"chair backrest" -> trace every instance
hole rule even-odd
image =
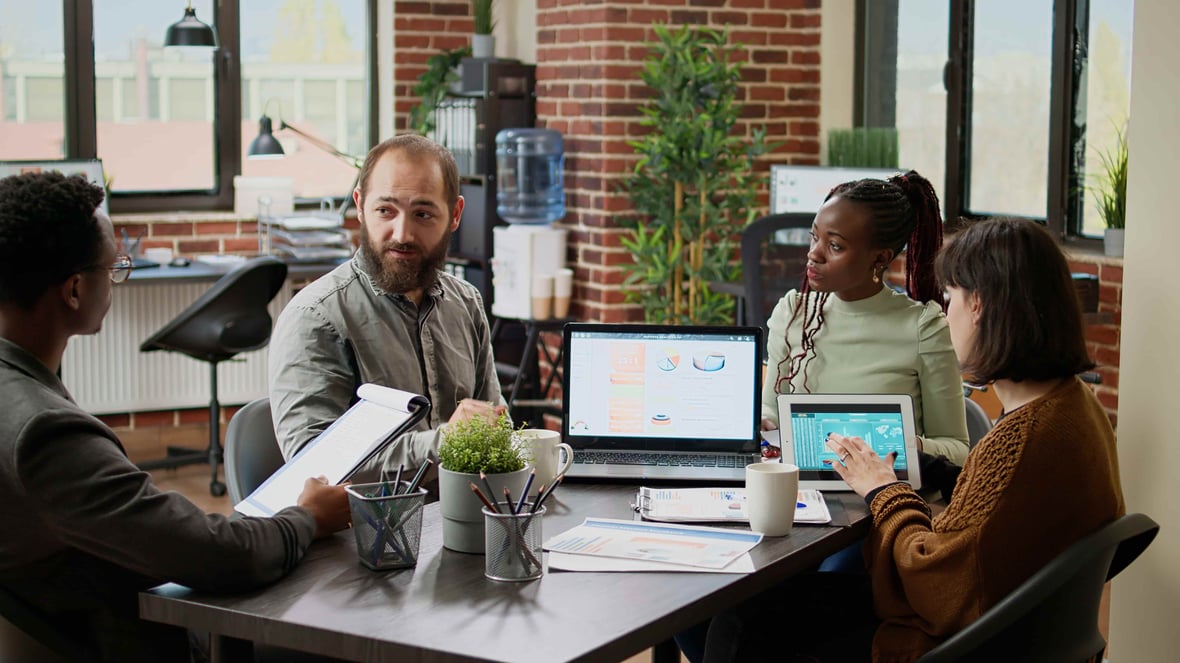
[[[787,213],[766,216],[758,219],[743,229],[740,243],[746,324],[762,326],[765,335],[767,328],[767,320],[775,305],[786,291],[801,286],[809,244],[807,236],[796,233],[783,236],[779,231],[794,229],[810,229],[814,218],[813,214]]]
[[[285,463],[275,435],[268,398],[263,397],[252,401],[237,411],[228,424],[225,443],[225,472],[228,491],[232,503],[236,505],[251,493]]]
[[[100,661],[98,652],[77,641],[74,636],[55,623],[39,609],[0,585],[0,615],[23,633],[42,646],[65,661],[79,662]],[[5,661],[10,657],[29,656],[25,660],[45,660],[40,651],[23,651],[18,648],[10,648],[6,645],[0,648],[5,653]],[[26,645],[31,650],[34,645]]]
[[[203,361],[217,362],[226,360],[241,352],[263,348],[269,340],[272,324],[267,306],[281,288],[287,273],[287,264],[271,256],[261,256],[248,260],[220,278],[212,287],[172,320],[141,344],[140,351],[168,350],[182,353]]]
[[[972,448],[989,432],[993,425],[991,420],[982,406],[969,398],[964,397],[964,400],[969,443],[969,447]]]
[[[1098,629],[1098,613],[1104,584],[1124,569],[1146,549],[1158,532],[1160,526],[1144,514],[1126,514],[1073,544],[970,625],[919,659],[917,663],[940,663],[958,661],[1083,661],[1102,653],[1106,644]]]

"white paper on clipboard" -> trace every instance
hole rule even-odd
[[[269,517],[286,507],[295,505],[307,478],[324,475],[333,486],[343,481],[373,456],[420,420],[429,409],[429,401],[423,396],[373,384],[363,384],[356,390],[360,400],[245,499],[233,508],[244,515]]]

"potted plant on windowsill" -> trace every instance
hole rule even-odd
[[[484,58],[493,58],[495,54],[495,39],[493,35],[495,24],[493,17],[494,0],[472,0],[472,13],[474,25],[474,33],[472,37],[472,56],[477,59]]]
[[[1127,189],[1128,163],[1128,151],[1125,130],[1121,129],[1116,132],[1116,141],[1111,149],[1099,153],[1102,169],[1097,176],[1098,184],[1090,189],[1105,227],[1104,238],[1104,252],[1106,256],[1121,257],[1123,253]]]
[[[480,554],[484,553],[484,519],[481,502],[469,487],[473,483],[487,493],[479,473],[483,471],[494,494],[487,497],[494,501],[503,501],[505,486],[517,500],[527,481],[529,468],[524,449],[516,442],[512,422],[505,413],[493,421],[479,416],[462,422],[449,423],[444,427],[439,452],[439,498],[443,521],[443,546],[451,550]]]

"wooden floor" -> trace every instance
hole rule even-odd
[[[179,492],[187,497],[206,511],[225,514],[233,513],[228,496],[214,497],[209,493],[210,471],[206,465],[195,465],[173,469],[151,471],[156,483],[164,491],[172,490]],[[650,653],[641,653],[621,663],[648,663],[651,659]],[[683,663],[688,661],[682,658]]]

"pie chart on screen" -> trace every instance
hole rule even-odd
[[[672,349],[663,349],[663,355],[657,362],[657,368],[663,371],[669,372],[674,370],[679,366],[680,360],[680,356],[678,352]]]

